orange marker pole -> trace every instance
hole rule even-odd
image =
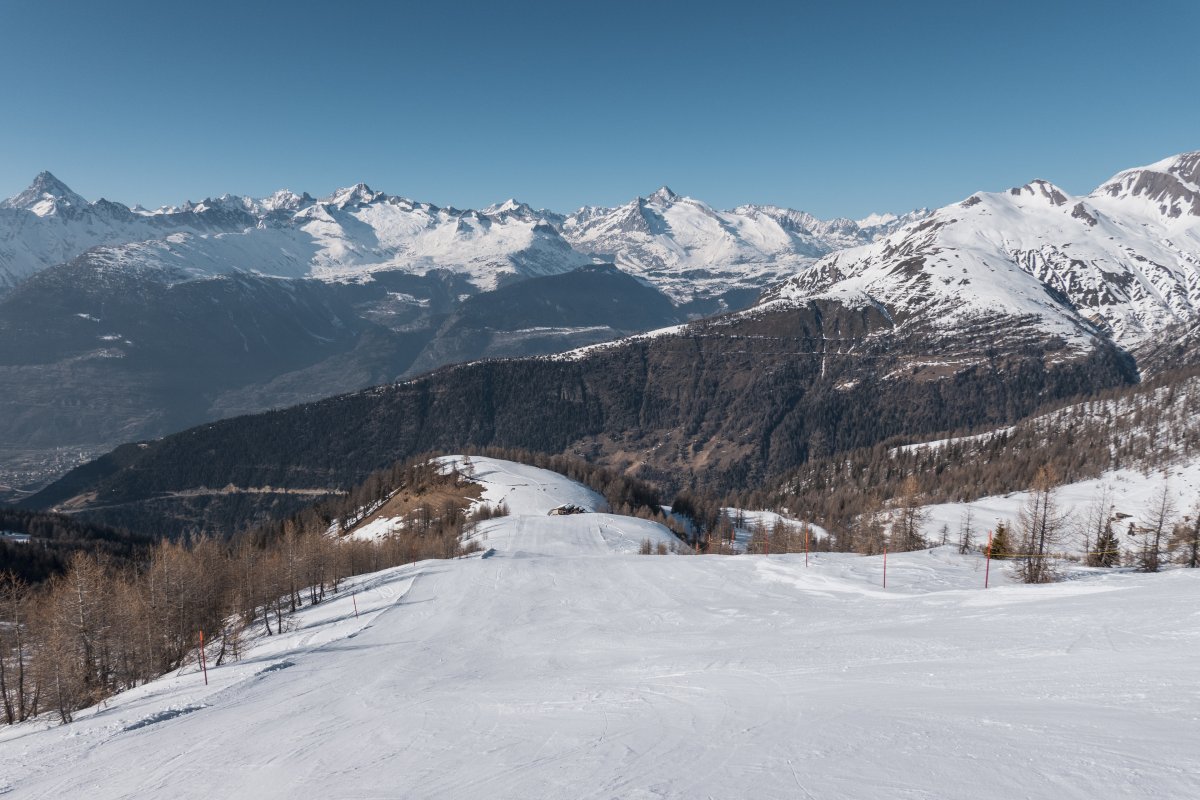
[[[205,684],[207,687],[208,683],[204,638],[204,635],[201,629],[199,633],[200,645],[200,660],[204,677]]]
[[[990,561],[992,550],[992,542],[993,532],[989,530],[989,537],[986,554],[985,579],[985,589],[988,588],[990,573]]]

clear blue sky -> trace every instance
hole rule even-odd
[[[385,191],[445,205],[476,207],[514,196],[535,205],[568,211],[584,203],[615,204],[664,184],[723,208],[746,202],[778,203],[830,217],[949,203],[980,189],[1001,189],[1043,176],[1078,194],[1119,170],[1200,146],[1200,71],[1196,59],[1200,4],[1194,0],[1055,2],[704,2],[440,2],[127,2],[0,0],[0,46],[5,74],[0,92],[0,197],[15,194],[41,169],[49,169],[82,194],[153,206],[228,192],[261,195],[282,187],[321,195],[361,179]]]

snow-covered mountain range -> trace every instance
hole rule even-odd
[[[978,193],[865,245],[828,255],[768,294],[763,303],[795,303],[817,298],[837,298],[855,305],[871,302],[885,309],[899,322],[936,319],[948,329],[991,315],[1032,320],[1039,329],[1082,344],[1099,333],[1127,349],[1141,344],[1176,323],[1194,321],[1200,313],[1200,155],[1199,151],[1171,157],[1145,167],[1123,170],[1086,196],[1074,197],[1047,181],[1038,180],[1002,193]]]
[[[760,289],[784,279],[821,256],[843,247],[865,244],[928,212],[916,211],[904,216],[873,215],[860,224],[848,219],[820,220],[804,212],[770,206],[744,206],[724,212],[665,188],[616,208],[587,207],[567,216],[510,200],[478,211],[445,208],[385,194],[360,183],[321,199],[284,190],[260,199],[232,195],[150,211],[102,200],[89,203],[48,172],[39,174],[28,189],[0,204],[0,285],[13,284],[46,267],[69,260],[90,249],[93,261],[116,266],[171,267],[197,276],[247,271],[278,277],[315,277],[326,280],[360,280],[379,270],[423,274],[436,268],[464,274],[479,288],[488,291],[510,280],[561,273],[598,261],[612,261],[679,301],[721,294],[733,288]]]

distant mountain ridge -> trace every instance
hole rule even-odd
[[[822,221],[802,212],[763,206],[722,212],[664,188],[624,206],[561,215],[511,200],[479,210],[445,208],[385,194],[360,182],[320,199],[284,190],[261,199],[229,195],[149,211],[104,200],[89,202],[47,171],[25,190],[0,204],[0,409],[0,495],[39,484],[69,467],[122,441],[157,436],[200,422],[295,403],[410,376],[446,363],[557,352],[750,305],[764,288],[831,249],[878,235],[848,220]]]
[[[851,220],[820,220],[804,212],[770,206],[744,206],[724,212],[665,188],[615,208],[587,207],[568,215],[533,208],[514,199],[476,211],[445,208],[379,192],[362,183],[340,189],[323,199],[283,190],[261,199],[230,195],[149,211],[103,200],[90,203],[46,171],[21,193],[0,204],[0,285],[12,285],[44,268],[70,260],[95,247],[94,258],[109,264],[180,268],[195,277],[244,271],[275,277],[313,277],[324,280],[362,280],[379,271],[402,271],[419,275],[436,268],[466,275],[480,290],[490,290],[513,280],[562,273],[593,262],[613,262],[682,303],[697,297],[716,297],[731,289],[761,289],[834,249],[865,243],[923,214],[871,216],[864,227]]]
[[[1168,330],[1200,319],[1200,150],[1119,173],[1086,196],[1074,197],[1048,181],[1037,180],[1005,192],[977,193],[959,203],[936,210],[916,224],[907,225],[867,245],[830,254],[768,293],[763,303],[804,303],[815,298],[838,298],[850,304],[877,304],[898,320],[934,321],[947,334],[978,322],[981,317],[998,313],[1010,318],[1022,318],[1078,347],[1098,335],[1129,349],[1147,345]]]

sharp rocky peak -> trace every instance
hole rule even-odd
[[[665,204],[675,202],[681,197],[673,191],[668,186],[663,185],[647,197],[647,201],[661,203]]]
[[[352,186],[339,189],[324,201],[339,208],[370,203],[386,197],[383,192],[374,192],[366,183],[360,182]]]
[[[87,201],[72,190],[49,171],[41,171],[34,179],[28,188],[3,203],[5,207],[26,209],[39,213],[50,213],[60,204],[77,207],[88,206]]]

